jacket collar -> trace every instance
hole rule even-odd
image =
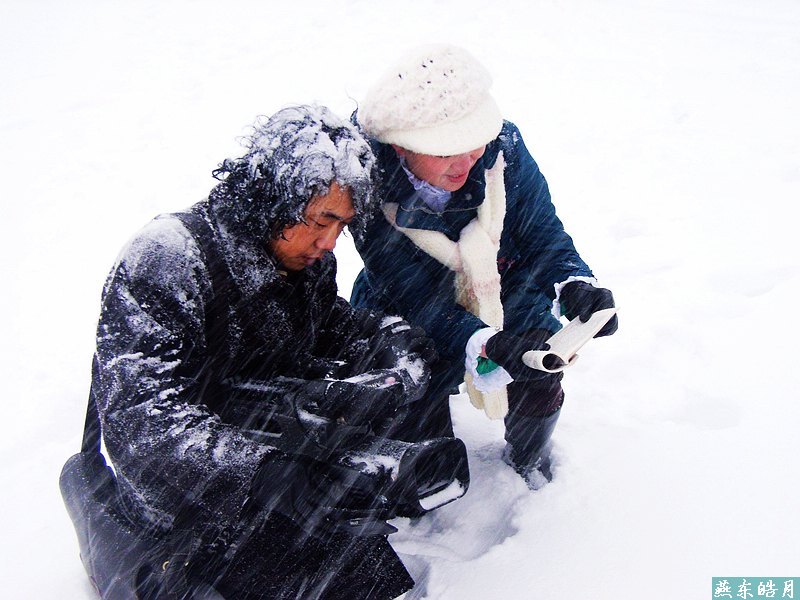
[[[225,261],[236,284],[249,296],[255,296],[266,293],[270,290],[288,290],[299,284],[305,285],[307,280],[314,280],[332,258],[328,252],[316,263],[298,272],[288,273],[281,268],[267,248],[243,235],[237,234],[229,228],[215,207],[206,200],[201,204],[216,234]]]

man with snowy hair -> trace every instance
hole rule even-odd
[[[312,414],[307,425],[360,423],[368,412],[392,419],[399,396],[415,398],[423,394],[428,377],[424,361],[433,350],[419,329],[365,310],[356,310],[336,295],[334,245],[345,227],[361,232],[373,207],[373,153],[355,126],[322,107],[296,105],[255,124],[245,156],[224,161],[214,173],[220,181],[207,198],[183,213],[162,215],[143,228],[123,249],[104,287],[90,391],[99,412],[103,438],[127,506],[156,528],[189,528],[195,537],[185,576],[213,587],[210,597],[234,599],[312,598],[316,599],[395,598],[414,584],[387,541],[387,526],[359,535],[330,521],[320,507],[331,503],[335,478],[323,466],[246,435],[231,405],[232,390],[250,390],[258,402],[281,404],[288,397],[304,398],[297,411]],[[373,371],[378,372],[386,386],[374,385]]]
[[[486,69],[464,49],[449,45],[432,45],[415,49],[388,70],[370,89],[356,112],[357,122],[371,139],[377,160],[381,210],[355,242],[365,264],[355,283],[351,300],[355,306],[390,311],[425,329],[433,339],[440,359],[432,365],[432,377],[425,400],[429,434],[452,433],[447,396],[465,379],[471,402],[492,418],[505,418],[505,458],[533,489],[552,479],[549,442],[564,399],[560,374],[529,368],[521,359],[525,351],[546,348],[546,340],[561,327],[559,317],[587,319],[596,311],[614,306],[611,292],[598,286],[587,264],[582,260],[556,213],[544,178],[513,123],[504,120],[489,90],[492,79]],[[597,335],[613,334],[618,324],[615,315]]]

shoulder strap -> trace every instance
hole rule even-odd
[[[81,452],[86,453],[93,452],[100,452],[101,446],[101,429],[98,411],[94,396],[90,390],[81,448]],[[96,371],[95,358],[93,362],[92,372]]]
[[[206,332],[207,350],[212,359],[211,367],[219,367],[221,361],[227,361],[230,354],[226,342],[230,325],[230,307],[238,305],[241,297],[238,288],[234,285],[232,276],[214,240],[212,229],[198,209],[194,208],[186,212],[173,213],[172,216],[180,220],[192,235],[204,256],[210,279],[212,291],[212,297],[206,311]],[[101,451],[101,428],[96,401],[90,392],[81,449],[82,452]]]
[[[226,354],[228,349],[224,342],[227,338],[230,327],[230,308],[240,305],[241,295],[234,282],[233,278],[216,242],[211,227],[197,208],[190,211],[176,213],[172,215],[179,219],[193,236],[205,259],[205,263],[208,270],[212,291],[212,298],[206,310],[206,339],[210,356],[218,356]]]

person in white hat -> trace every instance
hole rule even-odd
[[[520,360],[526,350],[546,348],[546,340],[561,327],[560,318],[587,320],[595,311],[615,306],[611,292],[598,286],[592,272],[580,256],[556,213],[544,178],[513,123],[504,120],[490,92],[491,76],[467,50],[451,45],[430,45],[415,49],[393,66],[372,86],[354,116],[370,140],[378,162],[380,213],[355,241],[365,266],[355,282],[351,303],[400,315],[411,323],[423,327],[434,340],[439,357],[432,367],[433,374],[427,395],[416,405],[417,419],[425,425],[395,435],[452,435],[448,398],[465,378],[471,401],[491,418],[505,418],[507,444],[504,457],[534,489],[552,479],[549,441],[564,399],[560,374],[531,369]],[[597,335],[610,335],[618,328],[616,315]]]

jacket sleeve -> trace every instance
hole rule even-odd
[[[337,378],[367,377],[372,373],[391,371],[397,375],[396,379],[402,384],[407,398],[414,399],[422,395],[428,382],[429,370],[412,346],[415,340],[410,331],[412,327],[399,317],[386,315],[382,312],[356,308],[336,294],[335,279],[336,262],[331,254],[325,278],[330,284],[327,289],[325,306],[316,347],[316,353],[341,362],[341,366],[336,372]]]
[[[593,276],[588,265],[583,261],[557,215],[550,194],[547,183],[537,164],[528,151],[516,126],[507,121],[500,136],[506,162],[507,216],[505,220],[503,236],[509,235],[519,251],[518,255],[521,260],[512,267],[516,274],[529,281],[516,281],[510,286],[504,282],[504,288],[523,289],[530,280],[552,300],[555,296],[555,284],[565,281],[570,276]]]
[[[174,219],[156,219],[126,246],[105,284],[93,371],[92,391],[100,414],[105,445],[121,483],[138,496],[143,504],[163,517],[172,518],[187,501],[223,527],[236,519],[249,493],[251,479],[263,460],[276,450],[244,437],[236,428],[226,425],[199,400],[206,359],[205,309],[210,293],[208,273],[192,236]]]
[[[372,220],[365,235],[356,237],[355,242],[365,265],[362,284],[370,288],[365,292],[373,297],[371,301],[388,308],[390,312],[396,312],[412,324],[422,327],[434,341],[437,351],[443,358],[454,361],[463,361],[467,341],[474,332],[488,325],[455,302],[455,277],[452,271],[419,249],[401,233],[394,229],[379,212]]]

